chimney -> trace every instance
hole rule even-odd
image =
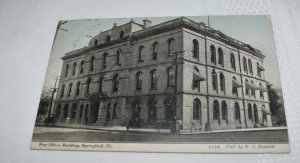
[[[146,19],[143,20],[143,28],[146,29],[146,28],[151,27],[151,25],[152,21],[151,21],[146,18]]]

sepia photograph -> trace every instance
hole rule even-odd
[[[62,20],[58,22],[51,51],[49,49],[49,63],[39,104],[32,138],[31,149],[61,150],[149,152],[210,153],[288,153],[290,149],[281,83],[272,26],[272,18],[268,15],[229,15],[223,16],[151,17]]]

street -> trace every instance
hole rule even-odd
[[[140,142],[163,143],[167,143],[176,142],[186,143],[193,142],[191,143],[223,142],[245,142],[249,143],[254,142],[269,142],[288,143],[288,138],[287,131],[285,130],[254,131],[222,132],[216,133],[184,134],[158,133],[129,132],[123,131],[108,131],[100,130],[78,129],[74,129],[54,127],[35,127],[33,137],[33,141],[56,141],[79,142]]]

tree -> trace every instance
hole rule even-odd
[[[283,102],[283,98],[279,91],[274,88],[273,88],[271,83],[267,83],[268,94],[270,103],[270,110],[272,114],[273,124],[273,125],[278,126],[286,126],[286,120],[284,107]]]

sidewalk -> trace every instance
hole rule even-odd
[[[49,126],[52,127],[72,128],[82,129],[97,130],[114,132],[130,132],[149,133],[171,133],[170,130],[171,129],[160,129],[142,128],[129,128],[129,131],[127,131],[126,127],[124,126],[106,126],[108,127],[103,126],[99,127],[99,126],[77,125],[71,124],[59,124],[54,126]],[[287,130],[287,127],[271,127],[269,128],[254,128],[234,129],[219,130],[209,131],[192,131],[192,132],[189,130],[183,131],[181,130],[179,134],[199,134],[218,133],[238,132],[247,132],[260,131],[283,130]],[[40,126],[44,126],[42,125],[37,125]]]

